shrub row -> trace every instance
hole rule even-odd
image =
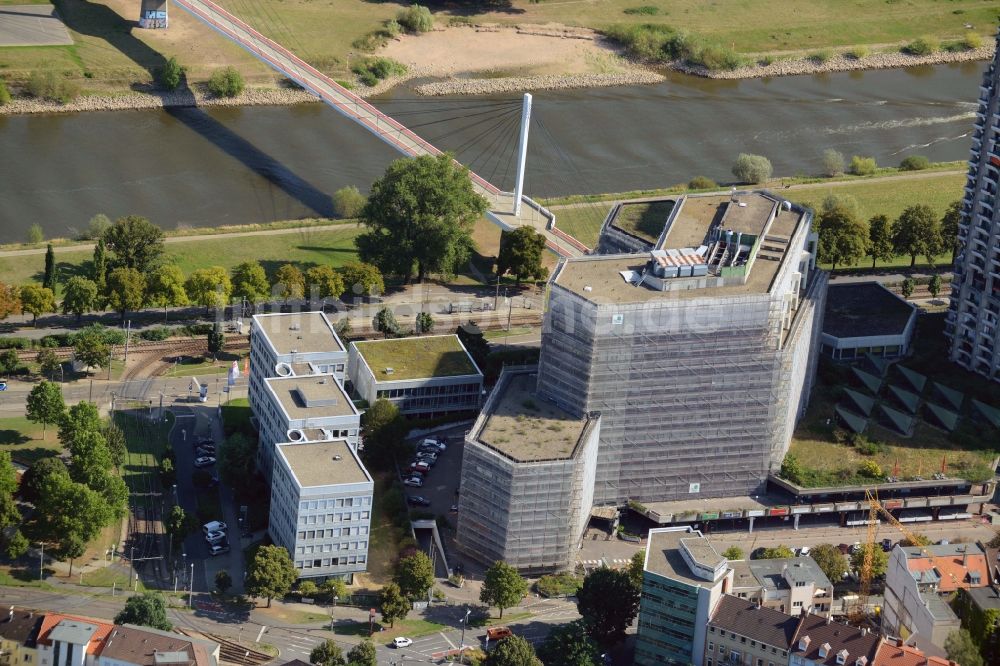
[[[739,67],[743,62],[742,58],[731,49],[721,44],[690,35],[666,25],[654,24],[620,24],[611,26],[605,30],[606,36],[622,45],[630,56],[647,61],[657,63],[680,60],[693,65],[700,65],[712,70],[730,70]]]

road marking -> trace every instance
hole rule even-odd
[[[261,625],[261,627],[256,639],[255,642],[258,643],[260,642],[263,635],[266,629],[266,625]]]
[[[449,644],[452,649],[456,649],[457,647],[443,632],[439,632],[440,636]]]

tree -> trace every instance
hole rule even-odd
[[[232,270],[232,292],[234,296],[244,299],[253,305],[267,299],[270,293],[270,286],[265,271],[259,262],[248,261],[236,265]]]
[[[891,223],[886,215],[878,214],[869,219],[869,235],[868,254],[872,259],[872,268],[874,269],[878,261],[889,261],[896,255],[892,237]]]
[[[57,545],[56,550],[57,556],[61,559],[68,559],[70,562],[68,577],[72,577],[73,565],[75,559],[83,556],[86,550],[86,543],[78,533],[67,533]]]
[[[542,666],[542,662],[537,658],[532,644],[522,637],[515,635],[510,635],[500,640],[488,653],[482,666]]]
[[[287,550],[280,546],[272,545],[266,545],[259,548],[247,569],[245,587],[249,595],[256,597],[265,597],[269,608],[273,597],[286,595],[298,577],[297,572]]]
[[[433,332],[434,320],[431,314],[427,312],[419,312],[415,319],[415,331],[418,335],[421,334]]]
[[[528,584],[518,573],[516,569],[502,561],[497,561],[486,571],[479,599],[488,606],[495,606],[499,608],[501,619],[505,608],[516,606],[528,592]]]
[[[329,601],[335,602],[347,598],[347,590],[345,582],[339,578],[329,578],[320,585],[320,593],[324,595]]]
[[[331,639],[327,639],[315,647],[314,647],[310,654],[310,663],[319,666],[344,666],[346,665],[341,648]]]
[[[14,285],[10,285],[0,282],[0,320],[6,319],[11,314],[21,311],[20,289]]]
[[[115,267],[134,269],[141,274],[148,274],[163,254],[164,242],[164,232],[146,218],[139,216],[125,216],[117,219],[104,233],[102,237],[107,249],[113,254]]]
[[[158,84],[169,91],[174,91],[180,86],[186,69],[178,63],[175,57],[170,57],[158,71],[156,79]]]
[[[97,536],[104,527],[116,519],[116,514],[101,494],[80,483],[75,482],[66,474],[50,474],[42,482],[38,500],[35,504],[36,531],[40,539],[54,544],[57,550],[67,553],[78,543],[85,544]]]
[[[61,390],[57,384],[43,380],[30,391],[26,401],[26,416],[31,422],[42,423],[43,427],[43,441],[47,425],[58,423],[65,412],[65,405]]]
[[[792,452],[785,455],[779,471],[779,476],[795,483],[800,483],[803,477],[804,471],[796,456]]]
[[[229,277],[224,268],[217,266],[207,268],[197,269],[192,272],[185,283],[185,289],[189,297],[194,303],[204,306],[207,312],[212,308],[224,308],[229,301],[232,293],[233,287]]]
[[[366,203],[366,197],[354,186],[348,186],[338,189],[333,195],[332,200],[334,213],[341,218],[357,218]]]
[[[70,449],[76,439],[85,432],[102,432],[102,421],[96,405],[88,401],[81,401],[67,409],[59,422],[58,437],[64,448]]]
[[[66,282],[62,306],[63,314],[75,314],[79,325],[83,314],[90,312],[96,308],[98,300],[98,287],[92,280],[79,276],[73,276]]]
[[[795,556],[793,551],[788,547],[783,544],[779,544],[778,546],[765,548],[761,551],[755,559],[780,559],[791,558]]]
[[[302,580],[298,586],[298,592],[301,597],[310,598],[315,597],[318,591],[318,587],[315,582],[308,580]]]
[[[645,558],[646,552],[644,548],[633,554],[629,561],[627,569],[631,581],[636,588],[641,591],[644,575]]]
[[[18,488],[17,474],[8,451],[0,451],[0,535],[13,527],[19,527],[23,521],[22,516],[17,506],[14,495]],[[8,542],[8,550],[11,544]]]
[[[117,425],[110,424],[101,429],[116,468],[120,468],[124,464],[127,453],[127,446],[124,433]]]
[[[915,546],[927,546],[932,544],[932,540],[925,535],[917,533],[912,533],[909,537],[905,537],[899,541],[899,545],[904,547]]]
[[[92,216],[88,222],[87,229],[80,237],[84,240],[98,240],[111,225],[111,221],[104,213],[99,213]]]
[[[8,541],[5,550],[5,554],[12,559],[17,559],[26,553],[31,545],[28,540],[19,529],[15,531]]]
[[[49,456],[35,461],[26,471],[22,477],[19,489],[19,493],[22,500],[34,504],[40,499],[43,485],[50,475],[63,475],[69,478],[69,472],[63,461],[58,456]]]
[[[245,84],[242,76],[238,70],[231,66],[227,66],[220,69],[216,69],[211,75],[207,86],[212,94],[218,97],[234,97],[238,95],[243,91]]]
[[[188,515],[181,506],[173,505],[168,513],[165,526],[166,531],[175,544],[179,544],[189,533],[192,522]]]
[[[39,244],[44,241],[44,232],[40,224],[34,223],[29,226],[27,236],[27,242],[30,244]]]
[[[344,293],[344,284],[342,276],[331,267],[326,264],[309,268],[306,272],[305,277],[309,291],[310,299],[317,298],[323,299],[332,298],[337,298]]]
[[[121,314],[121,318],[124,323],[128,311],[135,311],[141,309],[145,303],[146,281],[144,274],[133,268],[121,267],[112,270],[107,277],[107,299],[108,305]]]
[[[213,360],[217,358],[218,353],[223,349],[225,342],[225,337],[220,322],[216,321],[207,335],[207,346],[208,352],[212,354]]]
[[[375,646],[371,639],[366,639],[353,647],[347,654],[347,660],[348,666],[377,666],[377,654]]]
[[[888,559],[888,554],[883,550],[879,544],[869,543],[865,543],[851,557],[851,567],[860,574],[862,570],[866,551],[872,552],[871,569],[871,573],[873,577],[880,577],[886,574]]]
[[[339,270],[345,285],[345,291],[355,296],[368,295],[376,295],[384,293],[385,289],[383,277],[378,267],[367,263],[354,261],[344,264]]]
[[[160,593],[146,592],[138,595],[134,595],[127,600],[123,609],[114,619],[115,625],[130,624],[149,627],[164,631],[171,631],[173,627],[167,618],[165,599]]]
[[[15,349],[8,349],[6,350],[0,351],[0,373],[7,375],[14,374],[17,370],[20,364],[19,355]]]
[[[877,168],[876,160],[872,157],[867,157],[855,155],[851,158],[849,170],[851,174],[861,176],[865,176],[874,174]]]
[[[225,438],[218,451],[218,464],[222,480],[228,485],[240,491],[247,489],[253,480],[256,469],[256,458],[258,445],[256,438],[248,437],[238,431]]]
[[[75,335],[74,344],[74,358],[89,368],[106,368],[110,363],[111,352],[110,348],[106,343],[104,337],[98,329],[90,327]]]
[[[933,298],[937,298],[941,290],[942,282],[941,278],[939,274],[933,274],[929,280],[928,285],[928,291]]]
[[[300,299],[304,296],[305,290],[305,278],[299,268],[293,264],[288,263],[283,265],[278,268],[275,274],[275,296],[279,296],[287,303],[289,299]]]
[[[911,278],[907,278],[903,280],[900,286],[901,293],[904,299],[909,299],[912,294],[914,290],[915,284],[914,280]]]
[[[43,280],[42,285],[47,288],[55,292],[56,276],[56,269],[54,249],[51,243],[49,243],[46,250],[44,267]]]
[[[388,338],[399,334],[401,329],[391,309],[387,307],[384,307],[378,311],[373,319],[372,325],[374,330],[383,334],[384,338]]]
[[[546,666],[597,666],[602,664],[600,649],[588,635],[586,626],[582,620],[577,620],[567,624],[557,625],[551,629],[547,637],[538,650],[538,656]]]
[[[933,210],[928,205],[918,204],[906,208],[892,226],[893,243],[896,254],[910,255],[911,259],[911,268],[915,266],[917,256],[923,254],[932,265],[934,256],[942,251],[942,243],[940,226]]]
[[[818,545],[811,549],[809,555],[817,564],[830,581],[835,584],[842,580],[848,569],[846,559],[839,549],[831,544],[825,543]]]
[[[963,666],[983,666],[984,662],[978,648],[972,638],[970,632],[966,629],[959,629],[951,632],[947,637],[944,646],[948,659],[957,663]]]
[[[91,280],[97,285],[99,297],[105,293],[108,265],[107,250],[103,235],[96,240],[91,267]]]
[[[944,247],[951,249],[951,261],[953,264],[960,244],[958,237],[960,224],[962,216],[962,208],[963,202],[960,200],[955,200],[949,205],[940,221],[940,232]]]
[[[829,177],[835,177],[843,174],[845,165],[845,159],[842,153],[834,149],[827,149],[823,152],[822,159],[822,175]]]
[[[150,304],[164,307],[164,323],[168,318],[168,308],[186,306],[190,302],[184,286],[185,278],[182,269],[175,264],[165,264],[158,267],[150,274],[147,287],[147,293]]]
[[[232,586],[233,582],[231,575],[224,568],[216,572],[214,579],[215,588],[219,591],[220,594],[225,595]]]
[[[587,575],[577,595],[578,610],[587,625],[589,636],[603,646],[609,646],[624,639],[626,628],[630,626],[638,611],[640,591],[632,584],[628,572],[601,567]]]
[[[524,279],[541,280],[547,277],[548,269],[541,265],[546,242],[545,237],[529,226],[523,226],[510,231],[502,230],[496,268],[496,273],[498,277],[508,273],[513,274],[519,286]]]
[[[472,225],[488,208],[486,200],[474,191],[468,169],[457,164],[450,153],[435,156],[426,155],[393,161],[382,177],[373,183],[369,197],[359,218],[369,231],[355,239],[359,254],[364,261],[374,264],[384,273],[392,273],[409,281],[416,265],[417,279],[421,281],[430,273],[451,274],[469,259]]]
[[[382,588],[379,595],[380,607],[383,621],[389,623],[390,627],[393,627],[396,620],[401,620],[405,618],[411,608],[411,602],[405,597],[396,583],[392,583]]]
[[[741,560],[745,559],[745,553],[740,547],[736,546],[731,546],[722,553],[722,556],[729,560]]]
[[[396,569],[395,581],[404,595],[413,600],[426,599],[428,592],[434,583],[434,567],[428,556],[420,550],[399,560]]]
[[[20,292],[20,301],[22,310],[33,315],[33,325],[37,325],[37,319],[38,315],[55,311],[55,302],[52,290],[35,284],[29,284],[21,287]]]
[[[751,184],[757,184],[765,182],[771,177],[772,171],[772,166],[770,161],[766,157],[758,155],[744,153],[740,153],[737,158],[732,168],[733,175],[742,183]]]
[[[869,229],[867,223],[860,219],[852,208],[840,201],[833,201],[829,207],[825,205],[819,217],[819,254],[822,261],[831,263],[834,270],[838,264],[852,265],[867,254],[869,239]]]
[[[408,431],[405,418],[401,415],[397,406],[385,398],[380,398],[361,415],[361,433],[365,445],[364,452],[366,461],[376,466],[385,466],[406,452],[407,446],[404,439]]]

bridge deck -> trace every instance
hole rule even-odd
[[[438,155],[441,151],[406,127],[306,63],[284,47],[263,35],[210,0],[175,0],[175,4],[187,11],[285,76],[291,79],[345,116],[353,120],[407,156]],[[573,238],[554,228],[548,229],[554,216],[545,209],[525,197],[518,216],[513,215],[513,194],[501,190],[477,174],[469,171],[475,189],[490,202],[489,216],[501,227],[509,229],[525,225],[531,226],[546,236],[548,248],[563,257],[580,256],[587,248]]]

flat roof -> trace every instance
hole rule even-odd
[[[661,292],[645,284],[636,285],[625,281],[620,272],[628,271],[642,274],[649,260],[648,253],[586,256],[567,260],[555,278],[556,284],[597,304],[643,302],[653,299],[683,299],[725,296],[767,292],[787,254],[787,242],[794,234],[803,215],[801,211],[782,209],[781,199],[756,191],[730,195],[686,196],[678,204],[679,208],[663,241],[657,248],[666,250],[698,247],[708,242],[711,230],[716,227],[770,239],[779,239],[785,243],[770,243],[766,253],[758,252],[744,281],[721,284],[721,278],[714,275],[669,280],[674,289]],[[773,211],[776,216],[767,227]]]
[[[903,335],[911,317],[915,316],[916,308],[894,294],[876,282],[861,282],[857,283],[829,283],[822,332],[833,337],[842,338],[894,335]]]
[[[371,479],[363,466],[358,460],[345,440],[335,440],[326,442],[294,443],[279,444],[277,448],[279,454],[285,460],[301,487],[306,488],[333,485],[371,482]]]
[[[681,539],[681,542],[695,562],[710,569],[714,569],[718,565],[727,561],[725,557],[723,557],[717,552],[708,539],[702,536],[694,536]]]
[[[356,411],[352,402],[332,375],[314,375],[305,377],[290,377],[268,378],[265,381],[285,411],[289,418],[294,420],[330,416],[343,416],[355,414]]]
[[[774,589],[784,589],[789,587],[784,578],[786,573],[791,580],[806,583],[812,583],[818,587],[826,588],[832,587],[832,583],[812,558],[807,556],[801,557],[753,560],[749,561],[749,568],[762,587]]]
[[[649,535],[645,570],[692,586],[705,587],[713,586],[713,582],[693,575],[689,567],[681,554],[681,541],[701,536],[700,532],[689,529],[671,530],[650,530]]]
[[[357,342],[353,343],[378,382],[481,374],[462,344],[457,335],[424,336]],[[386,372],[386,368],[392,368],[391,374]]]
[[[261,314],[253,316],[254,327],[264,334],[278,355],[285,355],[295,353],[316,353],[345,351],[344,346],[324,313],[319,311],[309,312]]]
[[[491,397],[485,423],[475,439],[519,462],[533,462],[564,459],[571,457],[587,423],[587,419],[574,417],[553,403],[538,396],[535,392],[537,372],[505,374],[494,390],[500,392]]]

